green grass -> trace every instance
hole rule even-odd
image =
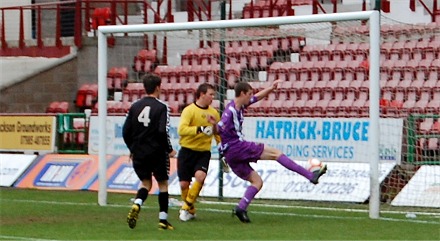
[[[241,224],[236,217],[231,217],[231,210],[237,200],[229,200],[233,203],[205,202],[197,203],[197,219],[187,222],[179,222],[178,217],[178,207],[170,207],[169,220],[176,229],[172,231],[162,231],[157,229],[158,217],[157,196],[151,195],[142,210],[136,228],[132,230],[128,228],[126,217],[131,205],[129,200],[134,195],[108,193],[108,205],[104,207],[97,205],[97,193],[82,191],[50,191],[4,188],[0,188],[0,240],[440,240],[440,222],[439,215],[418,215],[416,219],[406,219],[404,213],[386,213],[379,219],[369,219],[366,205],[344,204],[339,206],[364,211],[344,211],[333,209],[317,209],[294,206],[262,205],[268,203],[277,204],[275,201],[257,200],[249,207],[249,215],[253,223]],[[280,204],[295,204],[295,202],[281,201]],[[319,202],[308,205],[319,206]]]

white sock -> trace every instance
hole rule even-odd
[[[159,219],[162,220],[167,220],[167,218],[168,214],[165,212],[160,212],[159,215]]]
[[[136,200],[135,198],[134,204],[139,204],[137,205],[142,206],[143,202],[142,199],[138,198]]]

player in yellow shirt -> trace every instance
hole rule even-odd
[[[179,143],[181,147],[178,154],[177,161],[177,169],[181,190],[181,196],[184,203],[179,213],[179,219],[182,221],[187,221],[195,218],[195,209],[194,204],[203,186],[207,173],[211,156],[211,150],[212,140],[214,137],[218,145],[220,142],[220,137],[214,133],[212,125],[208,122],[207,117],[211,116],[218,121],[220,118],[218,111],[214,108],[210,106],[215,96],[216,92],[213,85],[207,83],[203,83],[198,86],[195,97],[196,101],[183,109],[178,128],[178,133],[180,137]],[[195,177],[195,181],[191,183],[193,177]]]

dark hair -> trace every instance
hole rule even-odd
[[[199,85],[196,91],[196,99],[198,99],[201,95],[202,93],[205,94],[207,93],[208,89],[212,89],[215,90],[214,86],[211,84],[207,83],[203,83]]]
[[[235,86],[234,91],[235,89],[235,97],[239,97],[241,93],[241,92],[245,92],[246,93],[250,90],[252,90],[252,87],[249,83],[245,82],[238,82]]]
[[[159,76],[152,74],[145,74],[143,77],[143,83],[146,93],[146,94],[150,94],[154,93],[155,89],[159,86],[161,85],[161,79]]]

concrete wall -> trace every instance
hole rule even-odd
[[[77,71],[78,59],[73,59],[49,70],[38,74],[24,81],[15,84],[4,89],[0,90],[0,113],[44,113],[50,102],[55,101],[65,101],[69,102],[69,108],[72,112],[74,109],[73,101],[76,95],[77,87]]]
[[[83,47],[77,52],[77,57],[36,75],[32,77],[0,90],[0,112],[5,113],[44,113],[50,102],[55,101],[65,101],[69,102],[69,111],[73,112],[77,111],[74,103],[77,91],[83,84],[97,83],[97,47],[96,38],[85,38]],[[115,40],[117,44],[115,48],[109,48],[108,64],[109,68],[114,66],[127,67],[129,71],[129,79],[134,80],[136,76],[131,67],[134,57],[142,46],[142,38],[129,39],[122,37]],[[122,57],[121,52],[123,52],[125,57]]]

